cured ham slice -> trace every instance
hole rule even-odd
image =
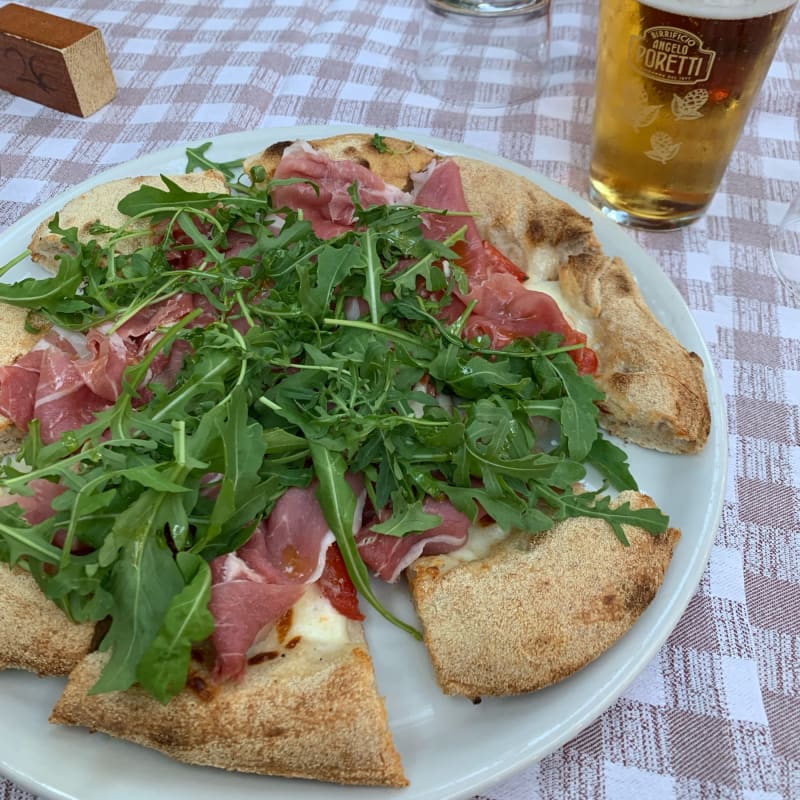
[[[67,339],[52,331],[32,350],[12,365],[0,367],[0,412],[11,420],[20,431],[27,431],[31,419],[39,418],[41,438],[45,444],[57,441],[64,432],[75,430],[92,421],[96,413],[112,405],[120,396],[125,368],[142,360],[161,338],[160,329],[174,324],[199,307],[203,312],[192,321],[193,325],[208,324],[214,317],[204,297],[181,293],[139,312],[117,329],[105,324],[89,330],[85,337]],[[178,340],[169,351],[159,353],[152,363],[146,381],[157,380],[169,386],[174,382],[189,348],[187,343]]]
[[[447,500],[438,500],[428,497],[423,504],[423,509],[426,513],[439,515],[443,521],[434,528],[418,533],[412,533],[399,537],[373,532],[369,526],[365,526],[355,537],[363,561],[375,574],[390,583],[396,582],[404,570],[418,558],[424,555],[438,555],[448,553],[461,547],[466,543],[470,524],[469,518],[457,510]]]
[[[39,369],[39,378],[35,393],[32,416],[40,420],[40,432],[43,443],[56,442],[64,432],[75,430],[92,421],[94,414],[109,405],[108,401],[94,394],[86,384],[76,366],[76,362],[69,353],[55,347],[49,347],[43,351]],[[31,418],[22,421],[26,430]]]
[[[215,620],[215,627],[211,639],[216,651],[216,660],[213,673],[216,680],[242,679],[246,669],[246,652],[264,628],[273,624],[300,599],[305,590],[304,584],[270,583],[234,552],[213,560],[211,564],[213,582],[209,608]]]
[[[562,334],[562,345],[586,344],[586,336],[575,330],[563,314],[557,303],[547,294],[526,288],[521,282],[527,274],[482,239],[473,217],[430,213],[424,215],[424,223],[429,237],[443,240],[465,227],[464,239],[453,248],[460,254],[459,263],[469,277],[469,292],[455,292],[455,299],[448,310],[448,318],[453,320],[460,316],[471,302],[475,304],[464,331],[468,339],[483,335],[490,336],[492,347],[500,349],[515,339],[534,336],[545,331]],[[458,166],[454,161],[444,161],[430,171],[416,198],[418,205],[464,212],[469,210],[465,197]],[[585,347],[570,352],[582,374],[596,371],[597,362],[593,353]]]
[[[308,181],[273,188],[272,200],[277,209],[283,206],[302,211],[320,238],[330,238],[351,229],[354,221],[354,206],[348,189],[355,182],[358,186],[358,196],[362,206],[367,207],[377,204],[393,204],[412,201],[410,196],[399,189],[386,183],[373,172],[357,163],[346,160],[334,160],[301,142],[286,149],[274,175],[275,179],[299,178]]]
[[[66,486],[44,479],[32,479],[26,485],[33,493],[29,495],[5,494],[0,494],[0,506],[17,504],[22,508],[25,521],[34,526],[53,515],[52,501],[65,490]]]
[[[291,487],[280,497],[267,520],[264,540],[264,555],[271,567],[293,582],[309,583],[318,580],[323,570],[327,549],[335,540],[315,495],[315,486],[303,489]]]

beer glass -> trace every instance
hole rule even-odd
[[[650,229],[670,229],[693,222],[703,214],[716,191],[797,0],[646,0],[600,0],[594,119],[589,194],[592,202],[617,222]]]

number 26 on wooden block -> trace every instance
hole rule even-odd
[[[100,29],[13,3],[0,7],[0,89],[64,112],[84,117],[90,115],[115,98],[117,87]]]

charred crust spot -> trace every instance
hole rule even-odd
[[[112,620],[110,616],[109,616],[97,622],[94,628],[93,635],[90,644],[89,652],[95,652],[99,647],[110,627]]]
[[[275,626],[276,632],[279,642],[284,643],[292,624],[293,618],[293,609],[289,608],[278,620]]]
[[[264,152],[264,156],[269,157],[275,157],[280,158],[282,155],[284,150],[293,143],[289,141],[283,141],[274,143],[267,148]]]
[[[528,220],[527,231],[527,235],[531,243],[539,243],[545,239],[545,231],[544,226],[538,218],[532,218]]]
[[[247,662],[251,666],[274,660],[280,656],[279,652],[275,651],[265,651],[257,654],[249,658]]]
[[[625,394],[628,390],[632,382],[632,376],[630,372],[616,372],[611,377],[611,384],[614,389],[621,394]]]
[[[644,575],[629,588],[624,599],[626,609],[635,615],[639,615],[646,609],[653,599],[656,593],[656,589],[651,581],[650,582]]]
[[[613,282],[613,283],[617,293],[621,296],[628,295],[633,292],[633,286],[630,278],[622,272],[616,271],[607,277]]]
[[[290,650],[295,648],[300,642],[302,637],[298,635],[294,637],[285,644],[285,647]]]
[[[207,702],[213,700],[219,689],[219,687],[208,682],[203,676],[198,673],[190,673],[187,679],[186,687],[191,691],[201,700]]]
[[[401,188],[403,192],[404,191],[409,193],[413,190],[414,186],[413,182],[409,175],[406,179]]]
[[[354,160],[361,166],[367,169],[371,169],[371,166],[370,161],[364,158],[359,158]]]
[[[209,670],[213,665],[215,658],[214,648],[210,646],[210,641],[202,644],[196,645],[191,649],[191,660],[195,663]]]

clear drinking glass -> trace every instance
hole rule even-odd
[[[440,98],[449,105],[464,107],[501,108],[533,99],[546,87],[548,81],[550,32],[550,0],[495,0],[489,3],[478,0],[423,0],[419,23],[417,76],[424,91]]]
[[[796,301],[800,302],[800,195],[798,195],[789,206],[777,230],[770,240],[770,255],[772,265],[778,275],[793,295]]]

